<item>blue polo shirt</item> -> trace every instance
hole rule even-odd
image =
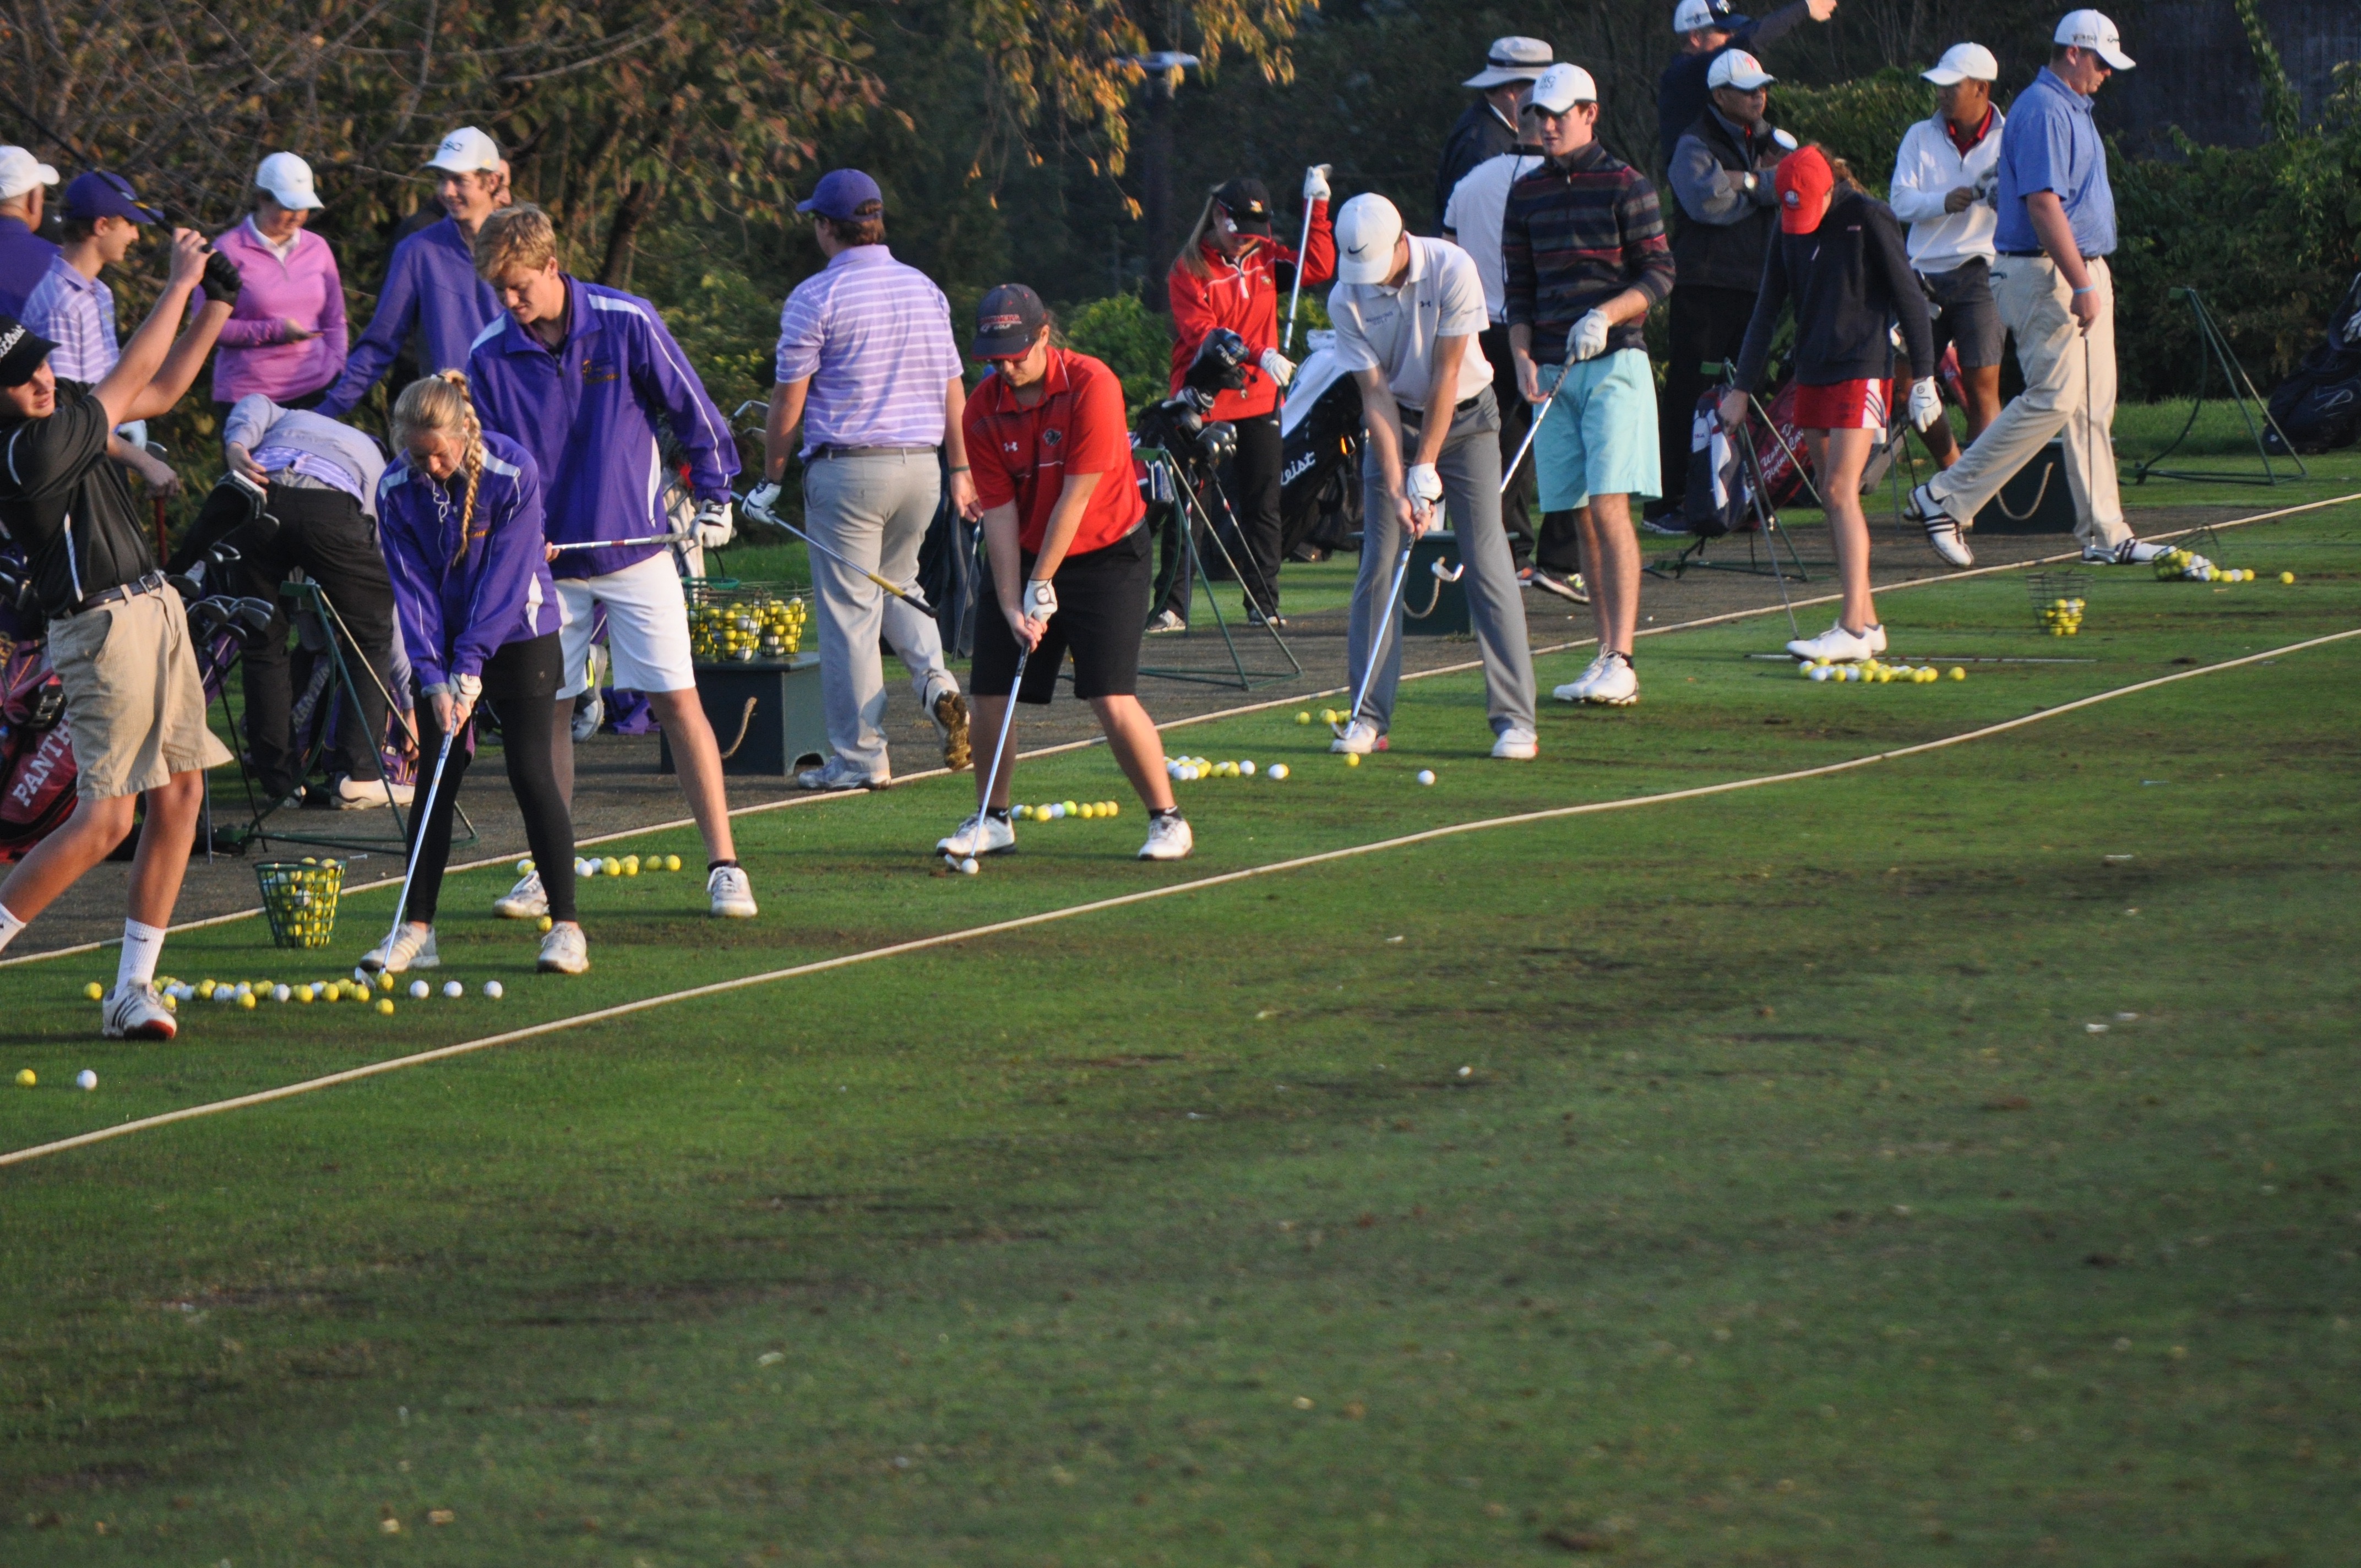
[[[2059,198],[2080,251],[2086,257],[2111,255],[2117,246],[2116,212],[2107,172],[2105,149],[2092,116],[2092,103],[2046,68],[2009,107],[1998,162],[1996,249],[2004,253],[2038,251],[2040,245],[2024,204],[2027,195],[2048,190]]]

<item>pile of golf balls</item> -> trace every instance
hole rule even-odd
[[[678,872],[684,863],[678,855],[649,855],[628,854],[618,856],[577,858],[574,863],[577,877],[636,877],[643,872]],[[531,861],[521,861],[519,875],[526,874],[533,869]]]
[[[1184,756],[1180,758],[1167,757],[1164,761],[1168,775],[1176,782],[1195,782],[1202,779],[1252,778],[1257,773],[1257,765],[1251,760],[1217,762],[1201,757]]]
[[[2202,555],[2177,546],[2154,557],[2152,565],[2158,581],[2192,580],[2228,583],[2257,581],[2257,573],[2251,568],[2220,567]],[[2282,583],[2292,582],[2292,575],[2282,573]]]
[[[1069,818],[1088,819],[1110,818],[1119,815],[1119,803],[1111,801],[1078,803],[1070,801],[1034,806],[1017,805],[1012,808],[1012,817],[1017,820],[1044,822]]]
[[[170,977],[159,978],[158,988],[168,1007],[176,1010],[181,1002],[206,1000],[251,1011],[263,1001],[305,1004],[371,1000],[377,990],[392,991],[397,983],[393,975],[379,973],[374,976],[356,968],[352,979],[291,982],[262,981],[217,981],[207,978],[191,985]],[[407,990],[412,999],[423,1000],[434,994],[434,985],[424,979],[412,979]],[[441,984],[441,995],[456,1001],[466,996],[466,985],[453,978]],[[481,994],[496,1001],[503,995],[501,981],[487,981]],[[378,998],[378,1012],[390,1014],[393,1009],[390,997]]]
[[[2054,636],[2078,636],[2084,615],[2085,600],[2078,598],[2058,598],[2038,611],[2040,622]]]
[[[1890,665],[1872,660],[1856,663],[1836,663],[1825,661],[1810,661],[1799,666],[1799,673],[1811,681],[1860,684],[1931,684],[1946,678],[1961,682],[1967,678],[1964,667],[1953,666],[1946,673],[1932,666]]]

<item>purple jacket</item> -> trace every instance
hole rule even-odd
[[[655,423],[661,414],[686,455],[693,493],[698,500],[728,500],[740,463],[733,438],[688,362],[648,301],[568,276],[567,336],[555,353],[504,313],[478,337],[467,365],[470,385],[483,425],[510,436],[532,451],[547,483],[546,526],[551,543],[631,539],[671,532],[661,499],[664,477]],[[643,545],[629,549],[571,551],[560,558],[558,576],[607,576],[647,559],[663,547]]]
[[[339,272],[332,248],[324,238],[306,230],[298,231],[294,249],[284,262],[247,221],[218,237],[214,246],[237,266],[244,283],[230,320],[221,328],[213,384],[214,401],[229,404],[256,392],[283,405],[335,383],[346,365],[348,330]],[[289,318],[318,332],[318,337],[287,342],[285,323]]]
[[[46,275],[52,260],[60,254],[59,247],[36,236],[20,219],[13,216],[0,216],[0,313],[21,320],[26,298]]]
[[[353,345],[343,372],[317,411],[331,418],[341,417],[382,378],[415,327],[423,338],[423,375],[467,366],[470,343],[488,323],[502,314],[496,293],[476,275],[470,247],[454,220],[447,217],[403,239],[393,250],[375,314],[358,341]]]
[[[422,689],[446,685],[454,674],[479,675],[486,661],[500,647],[555,631],[561,619],[544,547],[540,474],[531,455],[502,435],[486,433],[486,458],[464,559],[458,559],[466,487],[464,471],[436,482],[404,455],[386,469],[377,492],[379,540],[393,586],[403,641]]]

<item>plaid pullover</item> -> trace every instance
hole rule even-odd
[[[1565,334],[1582,315],[1628,289],[1638,288],[1652,305],[1667,298],[1675,280],[1675,269],[1653,187],[1647,178],[1593,141],[1562,161],[1553,158],[1510,188],[1503,221],[1502,246],[1505,317],[1508,324],[1530,326],[1535,357],[1545,363],[1562,354]],[[1636,319],[1612,328],[1607,351],[1646,347],[1642,323]]]

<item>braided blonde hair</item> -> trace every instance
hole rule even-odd
[[[489,531],[474,527],[474,517],[486,452],[481,426],[473,405],[466,372],[453,367],[412,383],[400,394],[390,415],[391,433],[397,444],[406,449],[418,435],[426,433],[460,438],[466,447],[461,466],[466,477],[460,543],[452,565],[464,560],[471,542]]]

